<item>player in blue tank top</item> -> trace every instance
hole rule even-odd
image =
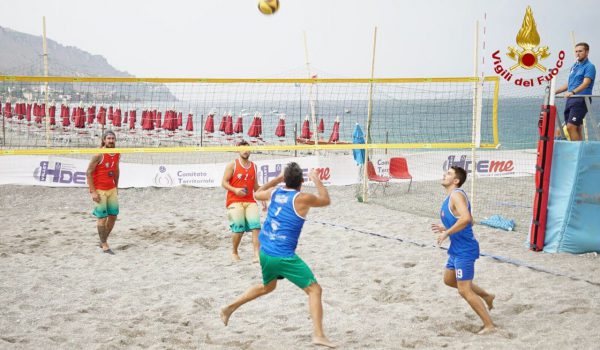
[[[263,224],[259,237],[261,251],[271,256],[288,258],[295,256],[295,251],[301,231],[305,221],[304,217],[299,216],[294,207],[294,202],[300,192],[294,189],[284,188],[278,188],[272,191],[266,220]]]
[[[322,324],[323,311],[321,298],[322,290],[309,267],[295,252],[304,222],[310,208],[328,206],[330,202],[328,191],[323,185],[314,169],[309,174],[309,179],[314,183],[318,193],[314,194],[301,192],[303,180],[303,171],[297,163],[293,162],[287,165],[283,173],[260,188],[255,193],[255,199],[260,200],[270,200],[267,217],[259,234],[260,246],[260,261],[263,279],[263,283],[251,287],[232,303],[221,309],[221,318],[226,327],[232,313],[241,306],[248,302],[273,291],[276,287],[278,279],[287,279],[306,292],[309,299],[309,308],[314,330],[312,340],[313,344],[331,347],[336,347],[325,336]],[[286,185],[281,188],[274,188],[283,181]]]
[[[479,257],[479,245],[473,234],[472,225],[471,207],[465,192],[460,188],[466,180],[467,176],[466,172],[462,167],[452,166],[443,176],[442,184],[445,188],[448,195],[442,204],[440,212],[442,224],[432,224],[431,229],[438,234],[437,243],[441,244],[446,238],[450,237],[450,246],[448,250],[449,257],[444,272],[444,283],[450,287],[457,288],[459,293],[468,303],[481,319],[484,325],[479,334],[489,333],[495,329],[494,325],[488,311],[492,309],[495,296],[487,292],[472,282],[474,275],[475,260]],[[487,310],[484,302],[487,304]]]

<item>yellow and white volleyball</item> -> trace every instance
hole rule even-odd
[[[259,0],[258,3],[258,8],[260,12],[266,15],[270,15],[276,13],[279,8],[279,0]]]

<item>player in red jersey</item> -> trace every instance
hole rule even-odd
[[[93,215],[97,217],[97,228],[100,239],[100,244],[104,253],[114,255],[114,253],[109,247],[107,243],[107,239],[115,224],[119,210],[117,192],[119,177],[119,166],[120,154],[101,153],[94,155],[88,166],[87,173],[87,181],[92,199],[96,204]],[[110,131],[106,131],[102,137],[102,141],[101,148],[115,148],[116,136],[114,132]]]
[[[227,165],[224,174],[222,181],[222,187],[227,190],[227,197],[226,201],[227,215],[232,233],[232,246],[233,244],[232,257],[233,261],[240,261],[238,249],[242,236],[245,232],[252,231],[252,236],[254,252],[254,262],[258,262],[259,258],[259,245],[258,236],[261,227],[260,222],[260,213],[253,192],[259,188],[258,182],[256,165],[249,160],[250,154],[248,150],[239,151],[239,157]],[[237,146],[248,146],[249,144],[243,140]]]

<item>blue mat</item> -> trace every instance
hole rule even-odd
[[[554,147],[549,193],[548,214],[546,229],[544,251],[553,253],[562,252],[577,253],[600,252],[600,142],[578,142],[556,141]]]

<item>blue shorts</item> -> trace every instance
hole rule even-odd
[[[577,98],[568,98],[565,106],[564,115],[565,124],[573,124],[577,126],[582,125],[584,117],[587,113],[587,107],[583,97]]]
[[[466,258],[456,257],[450,254],[448,260],[446,264],[446,269],[454,270],[457,281],[464,281],[473,280],[474,276],[475,268],[475,259],[471,258]]]

